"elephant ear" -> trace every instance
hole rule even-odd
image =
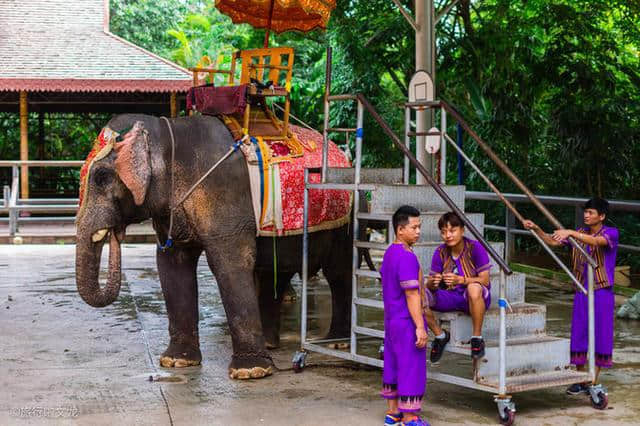
[[[119,177],[132,194],[136,205],[141,205],[144,201],[151,178],[151,169],[148,138],[148,132],[145,130],[142,122],[136,121],[131,130],[126,134],[121,142],[116,143],[114,148],[116,153],[115,168]]]

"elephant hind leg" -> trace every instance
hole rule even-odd
[[[352,259],[351,247],[348,244],[346,250],[335,250],[329,258],[328,261],[323,263],[322,268],[331,290],[332,304],[332,311],[331,324],[326,338],[332,339],[349,337],[350,333],[351,323],[352,279],[351,273],[352,269],[351,263]]]
[[[199,346],[198,317],[198,290],[196,272],[198,260],[201,250],[197,249],[176,247],[167,251],[157,250],[157,262],[159,274],[169,320],[169,328],[170,342],[168,347],[161,356],[160,363],[162,367],[173,367],[177,368],[200,365],[202,358]]]
[[[259,302],[262,326],[267,348],[272,349],[279,347],[280,343],[281,306],[285,292],[289,285],[290,281],[294,274],[286,272],[277,274],[277,282],[274,286],[274,279],[273,271],[265,270],[257,272],[257,277],[259,285]],[[274,293],[274,287],[276,288]]]

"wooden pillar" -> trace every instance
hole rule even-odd
[[[176,92],[171,92],[170,95],[170,114],[171,118],[176,118],[177,116],[178,109],[177,104],[177,99]]]
[[[28,119],[27,96],[27,91],[21,91],[20,94],[20,161],[27,161],[29,157],[28,150]],[[28,166],[21,166],[21,174],[20,178],[21,188],[21,198],[29,198],[29,185]]]

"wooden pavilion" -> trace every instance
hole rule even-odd
[[[191,85],[192,76],[189,71],[111,33],[109,29],[109,0],[0,0],[0,112],[14,112],[20,115],[20,160],[28,160],[28,113],[32,112],[43,113],[115,113],[134,112],[176,116],[184,100],[184,95]],[[28,168],[21,167],[21,198],[29,198]]]

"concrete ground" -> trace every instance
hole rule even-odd
[[[0,424],[163,425],[381,425],[385,405],[379,396],[380,371],[313,354],[308,359],[309,367],[299,375],[290,370],[291,357],[298,345],[298,303],[285,306],[286,327],[282,348],[274,352],[275,362],[282,370],[270,377],[256,381],[232,381],[226,376],[231,347],[225,316],[214,280],[203,259],[199,269],[202,366],[178,370],[159,368],[158,360],[168,341],[167,320],[155,266],[155,248],[151,245],[123,245],[123,287],[118,301],[109,307],[98,309],[89,307],[76,294],[74,278],[74,245],[5,245],[0,247],[0,350],[4,372],[0,378]],[[594,410],[586,397],[569,397],[559,388],[515,395],[518,425],[593,425],[636,424],[640,413],[640,324],[619,321],[616,326],[615,368],[603,375],[602,380],[609,388],[609,410]],[[434,425],[457,424],[461,425],[496,424],[496,411],[491,395],[429,380],[423,415]],[[556,335],[567,336],[571,294],[532,285],[528,289],[527,301],[548,303],[548,328]],[[319,280],[310,291],[311,326],[321,330],[327,323],[330,306],[327,286]]]

